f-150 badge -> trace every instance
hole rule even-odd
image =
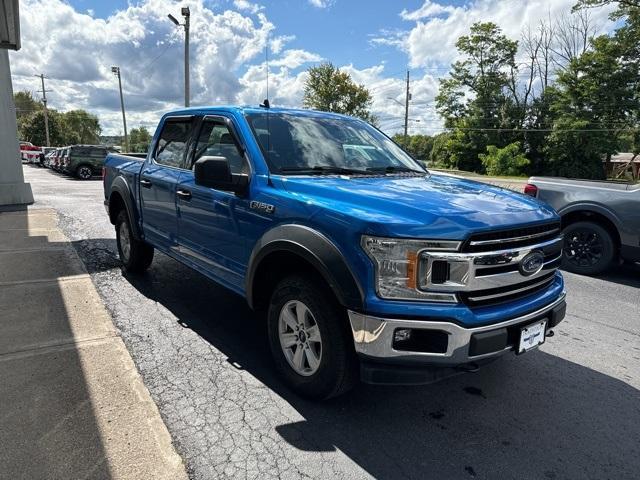
[[[270,204],[265,203],[256,201],[251,201],[250,204],[250,208],[262,212],[270,214],[273,214],[275,210],[275,206]]]

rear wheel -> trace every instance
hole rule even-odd
[[[317,399],[325,399],[337,396],[351,389],[356,382],[358,373],[357,360],[350,335],[346,313],[326,287],[319,282],[309,280],[301,276],[295,275],[283,279],[274,290],[268,312],[268,327],[270,347],[278,371],[289,386],[302,396]]]
[[[125,210],[121,210],[118,215],[116,221],[116,236],[119,255],[125,269],[130,272],[141,272],[147,269],[152,262],[154,254],[154,248],[142,241],[136,240],[133,236],[128,216]]]
[[[586,275],[594,275],[604,272],[611,264],[615,255],[615,246],[612,238],[608,231],[597,223],[586,221],[581,221],[570,224],[563,230],[564,236],[564,245],[562,266],[566,270],[575,273]]]
[[[86,180],[90,179],[92,177],[93,173],[92,169],[90,166],[86,165],[80,165],[76,170],[76,175],[79,179]]]

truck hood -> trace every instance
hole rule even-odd
[[[373,235],[427,238],[463,239],[471,232],[536,224],[557,219],[557,215],[551,207],[531,197],[498,187],[455,177],[431,174],[424,177],[320,177],[281,177],[283,187],[292,195],[305,203],[311,216],[331,215],[333,221],[342,221],[347,226]]]

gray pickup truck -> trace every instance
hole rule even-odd
[[[587,275],[595,275],[603,272],[613,264],[621,260],[636,262],[640,261],[640,184],[581,180],[572,180],[564,178],[540,177],[531,177],[524,189],[524,193],[536,197],[552,206],[561,216],[564,241],[563,268],[571,272]]]

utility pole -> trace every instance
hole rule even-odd
[[[184,72],[185,94],[185,107],[190,107],[190,89],[189,66],[189,45],[190,23],[190,11],[189,7],[181,7],[181,13],[185,19],[185,23],[181,24],[173,15],[169,14],[166,16],[177,26],[183,26],[185,34],[184,53]]]
[[[408,142],[408,132],[409,110],[409,103],[411,96],[409,88],[410,84],[410,75],[409,70],[407,70],[406,77],[406,88],[405,107],[404,130],[404,136],[405,146]]]
[[[44,74],[34,76],[41,78],[42,88],[42,100],[44,107],[44,111],[43,109],[44,115],[45,126],[46,142],[46,146],[50,148],[50,138],[49,129],[48,114],[47,103],[46,92],[49,91],[45,89],[45,85],[44,81],[45,77]]]
[[[128,138],[127,131],[125,110],[123,96],[121,79],[120,68],[119,66],[113,66],[111,69],[113,74],[118,77],[120,99],[122,114],[123,123],[124,131],[124,142],[125,152],[129,152]]]

